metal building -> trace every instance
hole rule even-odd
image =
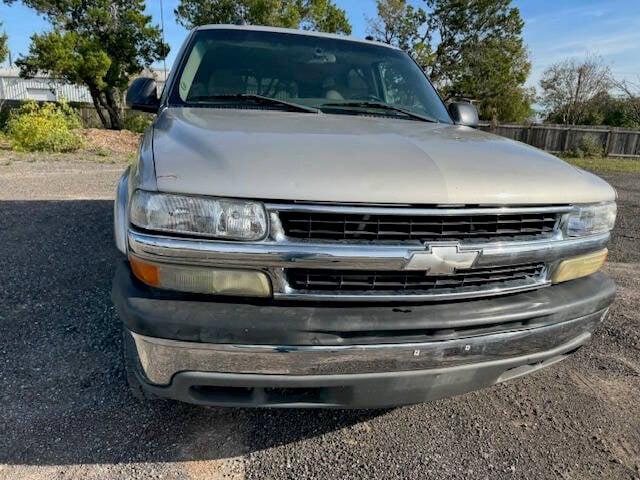
[[[46,75],[38,75],[34,78],[26,79],[19,77],[19,68],[0,68],[0,100],[22,101],[26,100],[43,101],[56,101],[65,100],[72,103],[93,103],[87,87],[71,84],[51,78]],[[161,91],[166,76],[162,70],[150,70],[142,73],[143,76],[154,76],[158,82],[159,91]]]
[[[58,80],[52,79],[44,75],[40,75],[30,79],[19,78],[19,68],[2,68],[0,71],[0,99],[5,100],[18,100],[53,101],[65,100],[69,102],[86,103],[91,103],[91,98],[88,90],[86,87],[65,83]]]

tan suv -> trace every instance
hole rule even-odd
[[[405,52],[383,44],[318,33],[245,26],[209,26],[196,29],[189,36],[160,97],[152,79],[137,79],[127,95],[130,107],[159,114],[144,136],[138,161],[121,177],[115,208],[115,242],[125,256],[114,279],[113,298],[123,322],[125,357],[130,385],[140,397],[160,396],[199,404],[282,407],[382,407],[427,401],[492,385],[550,366],[586,344],[606,314],[615,292],[614,283],[601,273],[616,215],[615,192],[606,182],[539,150],[476,130],[478,114],[471,104],[453,103],[446,107],[420,68]]]

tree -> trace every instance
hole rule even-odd
[[[368,20],[370,34],[377,40],[396,46],[401,49],[410,52],[418,63],[424,67],[433,63],[433,54],[430,43],[431,37],[430,32],[427,28],[423,28],[428,18],[425,10],[408,5],[406,0],[376,0],[378,17]]]
[[[527,51],[522,38],[524,23],[517,8],[511,7],[511,0],[424,0],[424,8],[414,8],[404,0],[377,0],[378,18],[370,21],[370,31],[376,39],[392,44],[409,51],[436,85],[446,99],[459,97],[477,100],[483,118],[505,121],[520,121],[529,116],[533,95],[524,85],[531,69]]]
[[[265,25],[289,28],[297,28],[347,34],[351,34],[351,26],[344,10],[337,7],[332,0],[181,0],[175,11],[178,22],[189,29],[206,24],[223,24],[243,22],[256,25]]]
[[[624,126],[640,127],[640,77],[637,84],[629,81],[619,81],[615,82],[615,86],[621,93],[625,103],[624,116],[626,123]]]
[[[628,81],[613,81],[613,89],[609,91],[604,91],[585,102],[581,109],[579,123],[583,125],[601,125],[615,127],[640,128],[640,89]],[[566,109],[560,108],[556,111],[547,112],[547,121],[554,123],[563,123],[566,119]]]
[[[556,63],[545,70],[540,81],[542,91],[540,102],[544,107],[549,119],[554,119],[560,123],[573,125],[583,123],[593,110],[594,103],[599,97],[606,96],[613,85],[610,69],[597,57],[590,56],[581,61],[570,59]]]
[[[51,32],[33,35],[28,55],[19,58],[18,62],[23,77],[32,77],[39,71],[74,84],[83,84],[88,88],[100,120],[106,128],[123,129],[122,98],[131,78],[155,61],[164,58],[168,52],[168,47],[161,39],[161,33],[158,27],[151,24],[151,17],[144,14],[144,0],[22,0],[24,4],[36,10],[50,21],[53,27]],[[3,0],[7,3],[12,3],[16,0]]]
[[[467,51],[458,72],[454,72],[448,88],[445,88],[449,96],[477,99],[481,118],[488,119],[495,123],[499,121],[506,122],[520,122],[530,117],[532,113],[531,105],[535,98],[535,91],[524,86],[530,70],[530,65],[527,59],[526,54],[522,56],[522,45],[518,42],[491,40],[486,40],[480,49]]]
[[[8,42],[8,38],[7,34],[4,32],[0,34],[0,62],[4,62],[5,61],[7,57],[9,52],[7,42]],[[2,22],[0,22],[0,27],[2,26]]]
[[[4,62],[9,54],[8,43],[7,45],[8,39],[8,35],[4,32],[0,34],[0,62]],[[6,101],[6,98],[0,98],[0,116],[5,118],[4,105]],[[2,26],[2,22],[0,22],[0,27]]]

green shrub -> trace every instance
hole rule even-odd
[[[124,121],[124,128],[135,133],[144,133],[147,127],[152,123],[153,119],[153,115],[144,113],[133,113],[129,111],[126,115]]]
[[[579,158],[595,157],[602,156],[604,149],[602,144],[597,138],[592,135],[586,134],[581,137],[578,143],[578,145],[572,153],[575,156]]]
[[[76,111],[65,102],[55,103],[47,103],[40,105],[34,102],[28,102],[12,113],[7,124],[7,132],[13,149],[21,151],[69,152],[78,150],[83,144],[83,138],[74,131],[82,125]]]

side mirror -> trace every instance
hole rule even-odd
[[[474,128],[478,127],[479,121],[479,117],[477,109],[473,104],[465,102],[454,102],[448,105],[449,112],[455,123],[456,124]]]
[[[126,99],[126,104],[132,109],[147,112],[156,113],[160,105],[160,101],[158,97],[157,86],[155,80],[151,78],[142,77],[134,80],[131,84],[127,92]]]

